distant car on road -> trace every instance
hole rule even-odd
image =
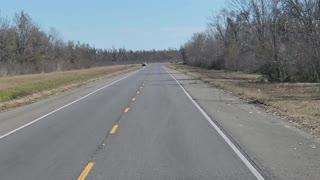
[[[143,63],[142,66],[147,66],[147,64],[145,63]]]

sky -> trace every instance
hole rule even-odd
[[[178,48],[188,40],[193,33],[204,31],[208,22],[210,16],[226,6],[226,0],[49,0],[0,0],[0,16],[5,17],[12,18],[14,14],[22,10],[30,15],[33,21],[40,25],[43,30],[47,31],[52,27],[58,30],[65,41],[70,40],[79,41],[83,43],[88,43],[96,47],[105,49],[115,47],[135,50],[139,50],[143,49],[148,50],[155,49]]]

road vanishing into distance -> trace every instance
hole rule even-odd
[[[110,82],[84,94],[77,94],[76,90],[69,94],[70,102],[66,95],[54,100],[59,103],[54,104],[47,100],[0,114],[0,121],[25,122],[18,127],[19,123],[8,125],[8,129],[0,129],[0,179],[7,180],[58,180],[86,179],[111,180],[149,180],[153,179],[166,180],[210,180],[215,179],[236,180],[264,179],[255,166],[228,138],[181,86],[166,69],[164,64],[152,64],[135,72],[115,78]]]

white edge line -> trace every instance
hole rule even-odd
[[[97,93],[97,92],[102,90],[122,80],[127,78],[132,75],[142,70],[143,69],[140,69],[130,74],[115,81],[92,92],[84,96],[69,103],[63,106],[48,113],[28,123],[13,130],[5,134],[0,136],[0,140],[20,130],[24,129],[24,128],[33,124],[39,121],[44,118],[49,116],[71,105],[92,95],[93,94]]]
[[[195,102],[191,96],[185,89],[178,81],[175,77],[163,67],[162,67],[176,82],[184,92],[191,101],[198,109],[204,116],[214,128],[221,136],[227,143],[236,154],[249,169],[255,176],[258,180],[265,180],[264,178],[259,172],[250,162],[241,152],[234,144],[225,134],[216,124],[203,109],[199,106],[197,102]]]

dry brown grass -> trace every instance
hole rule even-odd
[[[169,65],[170,67],[186,73],[202,80],[215,86],[226,90],[238,95],[250,103],[255,103],[278,115],[292,123],[298,127],[305,129],[312,134],[320,134],[320,83],[264,83],[261,75],[253,74],[249,74],[238,72],[232,72],[209,70],[183,65]]]
[[[106,78],[138,69],[141,65],[119,65],[115,66],[108,66],[88,69],[59,72],[48,73],[38,74],[24,75],[9,77],[0,77],[0,111],[6,110],[12,108],[33,102],[39,99],[61,92],[65,91],[72,88],[77,87],[102,78]]]

